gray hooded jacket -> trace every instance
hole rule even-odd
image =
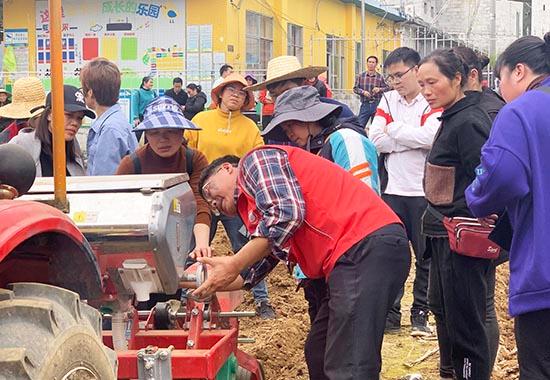
[[[36,177],[42,177],[42,170],[40,161],[41,147],[41,141],[36,137],[34,129],[30,128],[24,128],[8,143],[12,144],[16,144],[24,148],[29,153],[30,153],[34,160],[36,165]],[[77,151],[76,162],[67,162],[67,170],[71,176],[82,176],[86,175],[82,158],[80,154],[80,148],[77,141],[75,139],[76,149]]]

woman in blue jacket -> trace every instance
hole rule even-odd
[[[511,221],[513,232],[510,255],[509,312],[515,319],[515,329],[521,380],[550,379],[550,297],[550,256],[549,252],[550,238],[550,189],[550,32],[542,39],[532,36],[522,37],[510,45],[498,59],[495,72],[500,81],[501,94],[508,103],[498,114],[488,140],[482,149],[481,164],[476,170],[477,176],[465,193],[471,212],[478,217],[484,217],[507,210]]]

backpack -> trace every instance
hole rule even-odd
[[[190,178],[193,172],[193,161],[192,163],[193,155],[193,149],[186,147],[185,151],[186,163],[186,172]],[[137,155],[134,151],[130,156],[130,160],[131,159],[134,166],[135,172],[135,174],[142,174],[142,169],[141,164]]]

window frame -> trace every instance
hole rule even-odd
[[[274,31],[273,28],[273,18],[259,13],[247,10],[246,13],[246,31],[245,35],[246,41],[246,51],[245,55],[246,65],[248,69],[266,69],[268,61],[272,58],[273,54]],[[250,50],[256,50],[252,53]],[[251,59],[252,57],[256,59]]]
[[[296,56],[299,60],[301,64],[303,64],[304,36],[304,30],[303,26],[291,23],[287,23],[287,54],[289,55]]]

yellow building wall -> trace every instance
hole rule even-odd
[[[213,33],[213,50],[219,52],[226,52],[228,43],[227,38],[227,27],[229,23],[227,17],[227,0],[186,0],[186,21],[187,25],[212,24]]]
[[[187,0],[187,24],[213,24],[214,51],[225,51],[227,62],[231,64],[238,70],[246,71],[246,12],[251,11],[273,18],[273,57],[287,54],[287,24],[292,23],[303,27],[303,65],[327,65],[326,51],[327,47],[326,40],[328,34],[345,40],[345,88],[352,88],[355,77],[355,43],[361,41],[361,13],[359,7],[336,0],[234,0],[232,5],[229,1],[208,1],[208,7],[203,0]],[[376,55],[381,59],[383,50],[390,51],[400,46],[400,38],[395,32],[394,22],[366,12],[366,23],[367,37],[365,51],[366,55]],[[228,46],[233,47],[233,52],[228,51]]]
[[[35,16],[36,12],[35,7],[35,0],[9,0],[3,2],[3,19],[4,29],[10,29],[21,28],[28,29],[29,51],[29,66],[28,70],[32,72],[36,70],[35,66],[36,48],[36,37]]]
[[[359,7],[336,0],[235,0],[231,2],[227,0],[186,0],[186,25],[203,24],[211,24],[213,28],[213,51],[225,53],[227,62],[233,65],[239,70],[246,70],[246,11],[253,11],[273,18],[273,57],[287,54],[287,23],[292,23],[303,27],[303,65],[326,65],[326,34],[345,39],[345,88],[352,88],[355,74],[355,43],[361,40],[361,15]],[[4,25],[5,29],[18,28],[26,28],[29,32],[29,71],[35,71],[36,52],[35,9],[35,0],[4,0]],[[365,53],[376,55],[381,59],[383,50],[390,51],[401,45],[399,37],[394,31],[395,23],[366,12],[367,39]]]

